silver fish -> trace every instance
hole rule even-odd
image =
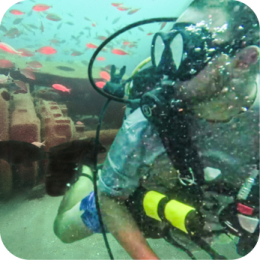
[[[121,16],[116,18],[112,21],[112,24],[114,24],[118,22],[120,20]]]
[[[15,25],[20,23],[23,19],[22,18],[18,18],[14,20],[13,23]]]

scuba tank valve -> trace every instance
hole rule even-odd
[[[236,246],[238,254],[244,256],[248,254],[255,246],[258,240],[259,234],[259,169],[254,169],[249,176],[242,185],[236,197],[236,200],[221,211],[219,218],[222,225],[227,228],[228,232],[240,238]]]
[[[250,193],[252,188],[255,183],[255,180],[259,173],[259,172],[256,168],[251,174],[251,176],[247,178],[239,191],[237,197],[238,200],[247,200],[248,196]]]

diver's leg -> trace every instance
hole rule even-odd
[[[59,214],[61,214],[67,211],[73,207],[80,201],[85,197],[92,191],[93,191],[93,184],[91,180],[85,176],[80,176],[77,182],[72,185],[64,195],[59,208],[58,213]],[[92,178],[92,173],[90,168],[85,166],[84,167],[84,173]]]
[[[54,233],[65,243],[71,243],[78,240],[85,238],[93,234],[93,231],[89,230],[83,222],[80,216],[84,213],[80,209],[81,200],[87,196],[93,189],[93,185],[92,181],[88,178],[84,176],[80,176],[77,182],[73,185],[69,189],[64,196],[62,200],[59,208],[58,213],[54,222]],[[90,168],[85,168],[84,173],[92,177],[92,173]]]

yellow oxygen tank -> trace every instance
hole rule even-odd
[[[164,195],[158,192],[154,191],[149,191],[144,194],[143,200],[143,206],[145,214],[150,217],[159,221],[165,220],[169,222],[176,228],[188,234],[192,234],[201,229],[202,217],[201,215],[195,208],[176,200],[170,200]]]

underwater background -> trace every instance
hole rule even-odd
[[[97,87],[101,89],[110,78],[111,65],[115,65],[117,69],[126,66],[125,79],[129,78],[137,65],[150,56],[152,36],[159,31],[168,32],[174,23],[161,21],[144,25],[141,21],[150,18],[177,17],[188,7],[192,0],[181,1],[173,0],[125,0],[121,1],[101,0],[39,0],[25,0],[10,7],[5,13],[1,21],[0,28],[0,50],[0,81],[0,141],[17,140],[39,145],[44,142],[45,152],[53,146],[69,141],[90,137],[94,137],[99,115],[106,99],[91,86],[88,76],[88,65],[93,54],[100,44],[110,36],[127,25],[140,21],[137,26],[117,36],[100,51],[93,64],[92,75]],[[51,197],[45,194],[44,179],[44,165],[37,163],[13,166],[0,159],[0,233],[3,243],[10,253],[22,259],[109,259],[101,233],[71,244],[64,244],[53,233],[53,223],[62,197]],[[108,150],[123,121],[125,104],[112,102],[105,115],[101,130],[100,141]],[[148,239],[150,245],[161,259],[190,259],[185,252],[171,245],[162,239],[156,240]],[[235,241],[226,236],[220,236],[214,246],[221,253],[230,259],[240,258],[235,249]],[[109,233],[108,237],[115,259],[131,259],[128,255]],[[198,259],[211,259],[206,253],[197,247],[192,250]],[[34,10],[38,4],[44,4],[47,9],[43,11]],[[100,154],[98,163],[103,163],[106,154]],[[14,82],[7,79],[8,74],[13,78]]]

